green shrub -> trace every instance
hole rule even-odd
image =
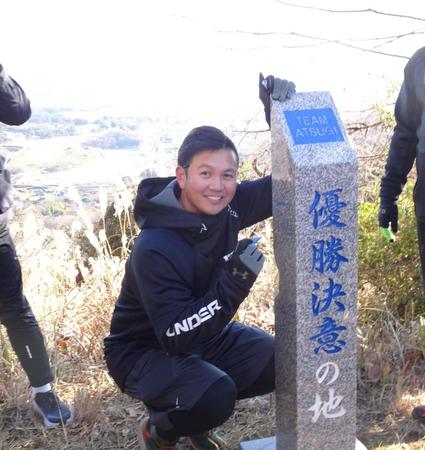
[[[56,217],[64,214],[66,208],[63,202],[59,201],[52,201],[47,205],[46,209],[47,215],[54,217]]]
[[[359,316],[360,320],[366,321],[381,311],[386,310],[402,321],[409,320],[418,314],[425,312],[425,307],[423,303],[423,296],[416,227],[416,221],[412,196],[413,190],[413,183],[409,180],[398,202],[399,214],[399,231],[394,242],[387,242],[380,234],[377,219],[379,205],[378,188],[378,182],[373,188],[373,201],[365,201],[359,205]]]

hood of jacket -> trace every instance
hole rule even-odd
[[[134,214],[136,222],[141,229],[153,228],[158,227],[185,230],[193,236],[199,236],[202,240],[212,233],[217,231],[217,226],[223,223],[223,218],[228,215],[227,208],[215,215],[200,214],[187,211],[183,209],[178,199],[180,197],[181,191],[175,177],[168,177],[166,178],[151,178],[143,180],[138,187],[134,210]]]

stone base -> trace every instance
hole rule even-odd
[[[240,444],[240,450],[276,450],[276,437],[270,437],[251,441],[245,441]],[[359,440],[356,440],[356,445],[355,450],[368,450]],[[283,448],[278,450],[284,450]],[[316,450],[322,450],[321,448]]]
[[[276,438],[274,437],[268,437],[270,438],[266,438],[250,441],[245,441],[241,443],[240,444],[240,449],[243,450],[276,450]]]

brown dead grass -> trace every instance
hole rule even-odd
[[[28,295],[43,327],[56,371],[56,389],[62,399],[73,405],[75,415],[74,422],[64,429],[45,430],[31,409],[27,380],[14,356],[9,354],[0,362],[0,449],[76,450],[81,449],[137,449],[137,425],[147,413],[143,405],[120,393],[108,374],[103,361],[103,338],[107,333],[114,301],[119,290],[123,269],[123,260],[109,255],[106,246],[99,241],[95,245],[98,249],[97,256],[86,263],[80,258],[78,248],[73,248],[66,235],[44,233],[42,224],[35,217],[27,217],[20,227],[14,228],[23,265]],[[399,324],[393,325],[385,318],[359,331],[359,365],[358,436],[371,449],[413,449],[425,448],[425,427],[410,419],[410,410],[417,404],[425,401],[425,395],[422,389],[425,378],[425,363],[421,355],[425,353],[416,339],[417,325],[408,328]],[[268,395],[238,402],[234,415],[218,430],[232,449],[237,449],[240,441],[274,435],[274,395]],[[259,326],[274,333],[273,299],[277,276],[273,261],[271,224],[268,220],[262,229],[247,230],[248,235],[261,231],[262,238],[261,245],[267,256],[267,262],[252,294],[243,304],[238,314],[239,320]],[[77,271],[72,269],[70,260],[76,262],[84,281],[76,282]],[[43,267],[53,267],[42,281],[36,273]],[[31,228],[31,246],[25,242],[25,233]]]

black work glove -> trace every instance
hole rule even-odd
[[[264,258],[262,253],[250,239],[243,239],[238,242],[235,250],[227,263],[231,275],[237,279],[246,282],[251,286],[255,281],[263,266],[264,262]]]
[[[391,226],[391,231],[396,234],[398,230],[398,209],[397,205],[394,201],[393,203],[381,204],[378,214],[378,220],[380,228],[381,235],[390,241],[394,241],[394,235],[387,229]]]
[[[292,81],[288,81],[284,79],[276,78],[274,76],[270,75],[265,78],[261,72],[259,75],[259,97],[262,102],[264,106],[265,116],[267,122],[270,128],[270,110],[271,106],[270,101],[270,95],[273,100],[277,100],[282,102],[289,98],[294,94],[296,89],[295,85]]]

